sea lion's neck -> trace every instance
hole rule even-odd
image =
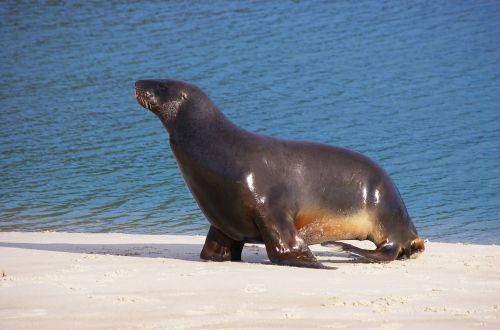
[[[186,171],[191,173],[187,177],[194,177],[201,173],[218,173],[218,175],[237,175],[242,169],[236,165],[240,150],[251,149],[255,142],[255,139],[250,137],[251,133],[244,130],[238,127],[234,124],[221,112],[215,108],[200,115],[180,117],[173,127],[171,126],[169,130],[170,144],[171,149],[184,176]]]
[[[186,149],[191,149],[194,145],[199,152],[204,146],[213,148],[214,144],[221,146],[230,142],[234,143],[236,139],[240,139],[242,135],[251,134],[233,124],[212,102],[204,104],[204,107],[198,106],[194,107],[190,106],[185,109],[187,111],[179,111],[178,117],[166,122],[162,120],[169,134],[171,143],[180,145],[184,145]]]

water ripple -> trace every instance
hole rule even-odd
[[[288,138],[338,144],[366,154],[382,164],[395,180],[421,233],[427,238],[452,241],[499,243],[500,231],[500,130],[499,57],[500,6],[494,2],[437,3],[399,2],[229,2],[224,4],[171,2],[46,2],[35,5],[22,1],[0,3],[2,49],[0,53],[2,80],[0,87],[0,230],[118,231],[143,233],[204,233],[208,225],[182,180],[169,148],[164,128],[154,116],[137,105],[132,94],[133,82],[143,77],[171,77],[193,81],[202,87],[234,122],[253,131]]]

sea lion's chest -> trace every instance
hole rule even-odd
[[[211,224],[223,231],[229,236],[236,240],[241,240],[245,238],[258,238],[259,234],[253,220],[254,201],[249,193],[247,185],[243,178],[245,169],[233,155],[222,155],[213,148],[199,149],[193,153],[175,143],[170,144],[183,177],[194,198]]]

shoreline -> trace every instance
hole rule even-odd
[[[17,329],[181,329],[356,328],[368,327],[381,329],[420,328],[424,326],[438,326],[442,328],[500,328],[500,246],[453,243],[426,242],[426,250],[419,258],[385,264],[363,263],[331,248],[318,246],[311,247],[318,259],[336,270],[322,270],[270,265],[263,244],[245,244],[241,263],[232,262],[218,263],[200,261],[199,256],[205,236],[61,233],[57,232],[0,232],[0,328]],[[366,242],[349,242],[366,248]]]

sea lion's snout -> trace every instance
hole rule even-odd
[[[140,80],[135,83],[135,95],[136,99],[141,106],[150,110],[153,110],[153,106],[156,104],[155,99],[154,92],[153,94],[154,86],[151,86],[151,82],[149,81],[144,80]]]

